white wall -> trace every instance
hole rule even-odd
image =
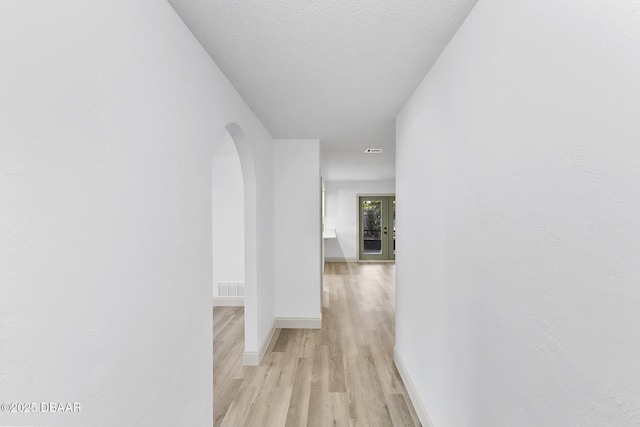
[[[274,230],[277,237],[275,249],[276,317],[284,319],[298,319],[302,322],[295,327],[320,327],[321,307],[321,202],[319,140],[274,140],[274,158],[275,174],[274,178],[275,222]]]
[[[370,194],[374,195],[395,194],[395,180],[382,180],[378,181],[325,181],[325,229],[336,229],[337,239],[325,239],[325,260],[330,261],[343,261],[354,262],[358,260],[358,194],[365,195]]]
[[[212,164],[212,191],[213,243],[212,248],[213,270],[213,296],[218,296],[218,283],[244,283],[244,192],[242,172],[239,158],[232,138],[226,130],[217,142]]]
[[[146,1],[134,2],[1,2],[0,11],[0,154],[0,402],[80,402],[80,414],[0,414],[2,425],[140,425],[210,425],[212,418],[211,225],[211,165],[214,142],[228,123],[237,123],[233,133],[242,140],[245,158],[255,158],[253,206],[262,216],[253,218],[252,260],[259,266],[251,272],[256,284],[247,299],[247,349],[256,351],[274,322],[272,138],[166,2]]]
[[[481,0],[397,118],[397,168],[398,230],[396,351],[436,426],[640,426],[640,310],[640,143],[640,9],[636,0],[553,1]]]

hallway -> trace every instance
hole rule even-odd
[[[278,329],[261,364],[257,367],[241,367],[243,347],[243,309],[239,307],[215,307],[214,312],[214,426],[347,426],[351,425],[374,426],[420,426],[419,422],[401,379],[393,363],[394,327],[394,282],[395,264],[327,263],[324,275],[323,328],[319,330]]]

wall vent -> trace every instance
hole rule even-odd
[[[383,149],[379,148],[370,148],[365,150],[365,153],[370,154],[379,154],[383,152]]]
[[[244,283],[240,282],[218,282],[218,296],[224,297],[229,296],[244,296]]]

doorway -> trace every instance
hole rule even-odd
[[[214,145],[214,153],[212,163],[212,263],[213,306],[244,306],[245,272],[245,218],[244,183],[240,158],[234,140],[228,131],[224,130]]]
[[[244,343],[243,364],[253,366],[259,364],[258,326],[258,305],[257,254],[258,250],[257,231],[257,190],[255,168],[251,145],[241,127],[236,123],[228,123],[216,142],[213,150],[214,158],[227,155],[233,159],[233,171],[228,169],[229,159],[220,161],[227,165],[212,171],[212,180],[216,180],[216,185],[212,184],[212,209],[213,219],[212,224],[213,286],[214,294],[219,296],[213,303],[217,303],[226,298],[226,303],[216,305],[244,305]],[[233,197],[240,197],[234,203],[233,215],[234,231],[230,230],[231,221],[226,210],[231,208],[231,196],[229,192],[233,193]],[[236,185],[230,188],[230,173],[234,173]],[[227,297],[220,296],[220,289],[224,289],[226,283]],[[244,281],[244,297],[237,294]],[[231,287],[235,292],[235,296],[228,295]],[[217,221],[218,215],[224,221]],[[224,172],[221,177],[217,172]]]
[[[359,260],[363,261],[374,260],[395,260],[395,215],[396,203],[395,196],[359,196],[358,200],[359,210]]]

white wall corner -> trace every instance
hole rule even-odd
[[[412,403],[420,421],[424,427],[436,427],[429,415],[420,397],[414,384],[411,379],[399,353],[396,346],[394,348],[394,363],[405,385]]]
[[[282,317],[276,318],[276,327],[282,329],[322,329],[322,318],[321,316],[317,318],[294,318]]]
[[[214,297],[212,302],[214,307],[221,306],[244,306],[244,296],[233,296],[231,297]]]
[[[243,352],[243,366],[259,366],[273,338],[276,331],[276,321],[274,320],[271,330],[265,340],[262,344],[259,352]]]

